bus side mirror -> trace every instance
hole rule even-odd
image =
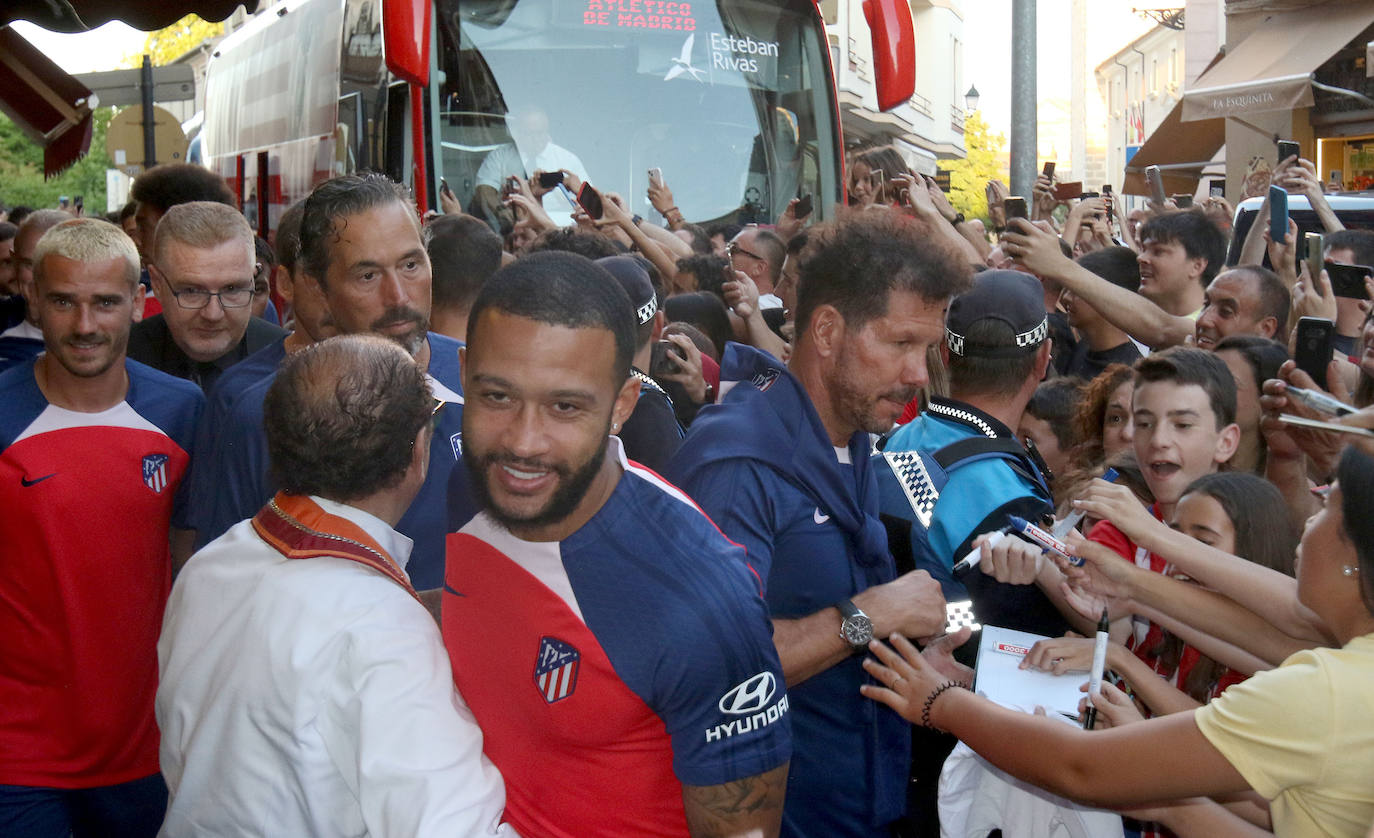
[[[428,83],[430,60],[430,29],[432,0],[382,0],[382,26],[386,66],[393,75],[411,84],[423,86]]]
[[[878,106],[881,111],[887,111],[909,100],[915,92],[915,37],[913,20],[907,0],[863,0],[862,8],[871,32],[873,61]]]

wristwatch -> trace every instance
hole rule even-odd
[[[964,223],[966,219],[963,213],[959,212],[952,218],[948,219],[949,223],[954,226]]]
[[[842,618],[839,635],[857,652],[864,651],[873,638],[873,626],[869,617],[853,603],[849,598],[839,600],[835,607],[840,611]]]

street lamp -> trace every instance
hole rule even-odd
[[[971,85],[965,95],[966,111],[971,112],[976,110],[980,99],[980,95],[975,86]]]

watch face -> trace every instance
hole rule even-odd
[[[841,631],[842,636],[851,646],[860,647],[866,646],[873,639],[873,627],[871,621],[866,615],[858,614],[847,618],[842,622]]]

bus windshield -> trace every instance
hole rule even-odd
[[[793,197],[811,193],[819,215],[840,200],[840,144],[823,27],[812,0],[719,0],[715,4],[645,0],[438,0],[438,113],[435,157],[441,174],[470,211],[480,215],[494,208],[507,175],[529,176],[534,169],[569,169],[601,191],[619,193],[631,211],[658,220],[647,199],[648,169],[660,168],[685,219],[702,225],[718,221],[773,223]],[[544,198],[545,209],[561,224],[568,219],[569,202],[556,190]]]

